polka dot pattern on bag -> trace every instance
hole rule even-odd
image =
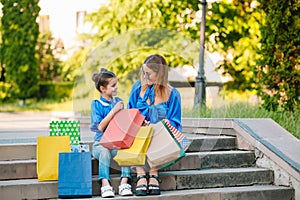
[[[50,136],[70,136],[70,143],[73,144],[79,144],[81,138],[80,137],[80,121],[74,120],[65,120],[61,121],[51,121],[50,124]]]

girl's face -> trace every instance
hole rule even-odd
[[[157,77],[157,73],[155,72],[144,64],[142,67],[142,72],[145,79],[148,85],[153,85],[156,81]]]
[[[101,90],[102,91],[101,95],[106,98],[109,99],[113,98],[112,97],[117,95],[117,88],[118,90],[117,83],[117,79],[115,78],[112,78],[108,79],[108,85],[106,87],[102,87]]]

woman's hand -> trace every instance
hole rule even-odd
[[[150,121],[144,120],[142,126],[146,126],[150,125]]]

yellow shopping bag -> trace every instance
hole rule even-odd
[[[36,154],[37,162],[37,169],[38,181],[58,180],[58,157],[60,152],[70,152],[70,137],[68,136],[40,136],[38,137],[37,138],[37,147],[36,151],[37,155]]]
[[[151,126],[144,126],[139,129],[139,130],[130,148],[118,150],[117,154],[113,159],[121,166],[129,166],[140,165],[144,165],[146,160],[146,153],[151,140],[153,131],[153,127]]]

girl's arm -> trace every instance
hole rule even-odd
[[[98,123],[98,127],[97,127],[99,131],[104,131],[105,129],[108,125],[110,121],[115,114],[122,109],[123,109],[124,105],[122,101],[118,101],[120,102],[117,102],[113,108],[102,121],[100,121],[99,125]]]

